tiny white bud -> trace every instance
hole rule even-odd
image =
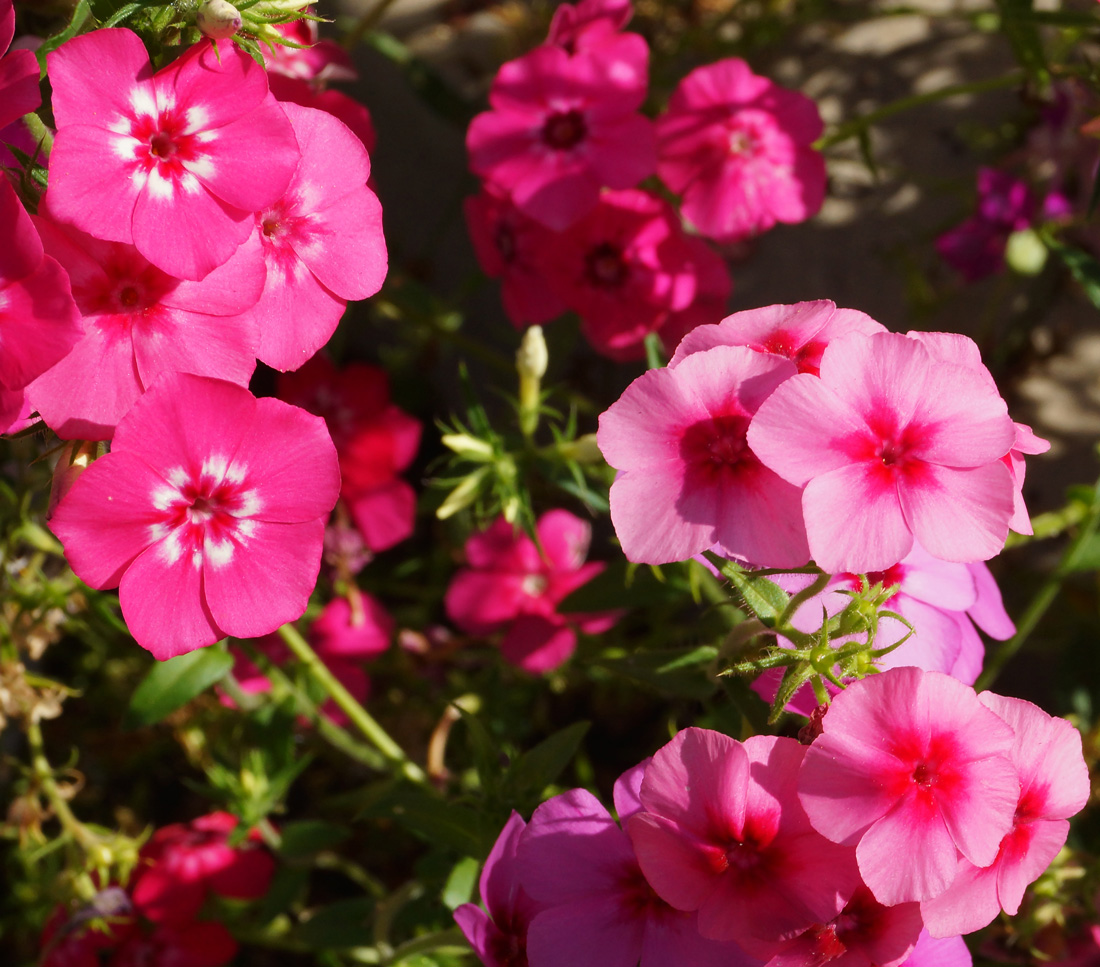
[[[548,352],[542,328],[536,325],[528,328],[525,332],[516,355],[516,366],[521,377],[538,381],[545,375],[548,363]]]
[[[214,40],[226,39],[231,37],[240,30],[243,22],[240,12],[230,3],[225,0],[205,0],[200,7],[196,16],[196,24],[201,32],[207,37]]]
[[[1008,239],[1005,252],[1005,261],[1011,269],[1021,275],[1034,276],[1041,272],[1048,258],[1048,249],[1038,234],[1029,228],[1013,232]]]

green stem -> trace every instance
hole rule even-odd
[[[28,131],[39,146],[42,154],[48,156],[52,149],[54,136],[48,127],[36,113],[32,112],[23,116],[23,122]]]
[[[381,0],[368,10],[344,36],[340,42],[345,49],[352,50],[366,34],[370,32],[380,21],[395,0]]]
[[[358,729],[378,750],[389,763],[407,779],[421,785],[428,785],[428,778],[422,769],[410,760],[401,748],[381,726],[335,677],[293,625],[287,624],[279,628],[279,633],[285,643]]]
[[[31,718],[27,724],[26,734],[31,753],[31,764],[38,786],[45,796],[62,827],[83,849],[88,850],[98,845],[98,837],[82,823],[73,813],[56,782],[54,771],[45,754],[43,738],[39,722]]]
[[[468,950],[468,944],[464,935],[459,928],[454,927],[417,937],[398,946],[394,951],[389,963],[395,965],[412,956],[443,948],[457,948],[463,950]]]

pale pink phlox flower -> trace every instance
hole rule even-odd
[[[562,47],[570,53],[602,44],[618,36],[618,32],[627,24],[633,13],[631,0],[580,0],[576,3],[562,3],[555,10],[548,31],[547,43]]]
[[[702,325],[711,324],[725,316],[728,311],[728,303],[733,287],[729,269],[725,261],[701,238],[694,236],[685,236],[687,257],[695,280],[695,292],[692,301],[683,309],[671,311],[660,324],[657,332],[666,354],[671,354],[687,334]],[[644,354],[644,336],[641,348]]]
[[[5,241],[0,247],[0,432],[7,432],[20,418],[25,405],[24,388],[70,353],[83,334],[79,311],[73,299],[67,274],[58,260],[46,255],[38,232],[11,185],[0,176],[0,237]]]
[[[783,356],[793,362],[800,373],[818,375],[822,354],[831,340],[851,332],[870,334],[887,331],[882,325],[858,310],[837,308],[831,300],[818,300],[790,305],[777,305],[742,311],[728,316],[715,325],[699,326],[687,335],[676,348],[669,365],[674,365],[686,356],[719,345],[745,345],[757,351]]]
[[[521,816],[514,811],[497,839],[484,864],[479,883],[480,894],[486,910],[473,903],[462,904],[454,912],[455,920],[485,967],[528,967],[526,948],[529,923],[543,907],[528,895],[521,885],[521,868],[517,855],[520,839],[526,825]]]
[[[327,113],[288,102],[283,106],[301,150],[301,160],[284,195],[255,213],[254,234],[262,245],[267,273],[263,294],[250,312],[260,335],[259,360],[280,371],[298,369],[330,339],[349,301],[362,299],[379,291],[388,267],[380,202],[367,184],[371,166],[365,149],[346,125]]]
[[[797,799],[796,783],[805,748],[793,739],[755,735],[742,743],[717,732],[689,727],[656,753],[646,771],[641,790],[642,810],[624,822],[644,875],[657,894],[677,910],[698,911],[698,928],[704,936],[720,941],[784,940],[837,916],[859,884],[853,849],[831,843],[813,830]]]
[[[133,244],[150,262],[176,278],[198,280],[226,261],[254,229],[253,212],[267,208],[284,195],[300,156],[289,120],[268,90],[265,70],[233,44],[202,41],[154,75],[140,37],[124,28],[107,28],[76,37],[48,55],[57,133],[51,155],[51,202],[55,216],[98,238]]]
[[[972,967],[973,959],[962,937],[958,936],[940,939],[932,938],[925,929],[921,934],[913,950],[900,967]]]
[[[683,196],[681,212],[701,234],[722,241],[735,241],[770,229],[777,222],[798,223],[816,214],[824,199],[825,167],[822,155],[811,147],[824,128],[815,103],[799,92],[787,90],[752,72],[743,59],[731,58],[695,69],[682,80],[670,100],[666,114],[657,120],[658,175],[672,191]]]
[[[1002,909],[1012,916],[1018,912],[1026,887],[1044,872],[1065,843],[1069,830],[1069,818],[1084,808],[1090,794],[1090,779],[1082,751],[1081,735],[1067,720],[1053,717],[1029,702],[985,692],[979,700],[1015,730],[1015,739],[1009,753],[1020,777],[1021,789],[1012,824],[992,864],[981,868],[961,858],[957,875],[946,892],[920,905],[929,933],[938,937],[970,933],[989,924]]]
[[[486,189],[479,195],[465,199],[464,208],[469,233],[478,262],[487,276],[501,279],[501,297],[506,314],[516,328],[548,322],[566,311],[566,305],[550,284],[545,267],[545,261],[554,233],[535,220],[525,215],[506,198]]]
[[[907,555],[916,539],[931,555],[947,561],[968,562],[986,560],[1001,551],[1013,511],[1013,481],[1002,459],[1010,451],[1017,431],[997,390],[967,366],[939,359],[916,338],[885,332],[869,335],[854,332],[832,341],[822,355],[820,377],[802,373],[785,382],[759,409],[748,430],[749,444],[764,464],[793,485],[805,487],[802,504],[812,557],[822,569],[830,573],[886,570]]]
[[[46,194],[35,221],[47,252],[67,270],[84,324],[84,337],[62,361],[34,382],[27,393],[47,424],[63,439],[110,439],[116,425],[137,398],[162,372],[182,372],[222,379],[247,387],[255,366],[260,333],[249,311],[263,289],[264,267],[259,239],[248,238],[226,262],[200,281],[180,280],[151,264],[133,245],[96,239],[50,217],[51,192]]]
[[[13,0],[0,0],[0,130],[38,107],[41,102],[39,79],[39,67],[34,53],[29,50],[8,50],[14,37],[15,19]]]
[[[629,838],[593,794],[578,788],[551,798],[537,808],[521,839],[518,854],[521,881],[527,893],[546,908],[532,919],[526,940],[530,967],[649,967],[759,967],[760,961],[746,955],[735,943],[711,941],[699,935],[695,914],[676,910],[655,894],[642,873]],[[625,776],[616,783],[617,803],[619,786],[624,784]],[[630,771],[641,774],[643,766]]]
[[[445,604],[448,617],[469,634],[488,635],[502,630],[501,652],[506,661],[536,675],[559,667],[576,648],[576,629],[591,635],[608,630],[620,615],[616,612],[561,615],[556,608],[563,599],[604,570],[604,563],[585,561],[591,536],[590,525],[565,510],[557,509],[544,512],[535,525],[542,553],[533,540],[500,517],[486,531],[472,535],[464,546],[468,566],[457,573],[446,591]]]
[[[354,81],[359,77],[349,53],[336,42],[320,38],[318,21],[301,19],[274,26],[274,30],[298,46],[293,47],[275,43],[270,46],[262,45],[261,51],[266,69],[271,74],[307,81],[319,86],[331,81]]]
[[[989,865],[996,856],[1001,839],[1011,828],[1020,788],[1017,771],[1009,757],[1014,731],[979,701],[972,688],[943,673],[900,666],[853,683],[835,697],[823,721],[823,731],[808,749],[799,780],[799,797],[815,829],[833,842],[855,845],[860,874],[878,901],[886,905],[931,899],[945,892],[955,877],[959,853],[979,866]]]
[[[606,55],[603,46],[571,55],[559,47],[544,45],[501,67],[490,92],[491,110],[475,117],[466,134],[471,169],[490,183],[497,192],[509,195],[520,210],[556,231],[564,229],[594,209],[602,186],[621,190],[633,186],[654,172],[655,154],[652,123],[638,112],[646,94],[648,50],[640,35],[621,35]],[[624,60],[620,48],[625,44],[632,46],[634,57]]]
[[[765,566],[800,567],[810,557],[801,516],[801,492],[762,464],[746,441],[746,429],[763,401],[796,371],[788,360],[740,346],[720,346],[684,357],[675,366],[647,371],[632,383],[617,402],[601,415],[597,440],[606,460],[619,471],[610,492],[612,522],[628,560],[654,564],[684,561],[717,543],[731,555]]]
[[[110,453],[94,462],[80,477],[58,507],[49,525],[63,542],[68,560],[80,578],[97,589],[118,587],[123,616],[136,641],[162,661],[229,636],[248,638],[266,634],[303,614],[319,570],[325,520],[337,500],[340,479],[336,453],[322,420],[276,399],[257,399],[235,384],[184,374],[163,374],[118,423]]]

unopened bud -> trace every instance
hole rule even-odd
[[[478,462],[484,462],[492,460],[495,455],[493,447],[490,443],[465,433],[459,434],[444,434],[441,438],[441,442],[454,452],[468,460]]]
[[[582,464],[593,464],[602,462],[604,458],[597,442],[596,434],[589,433],[580,436],[571,442],[560,445],[560,452],[563,458]]]
[[[1045,265],[1049,254],[1046,245],[1034,230],[1027,228],[1012,233],[1008,239],[1005,252],[1005,261],[1012,270],[1021,275],[1034,276],[1040,273]]]
[[[55,466],[46,516],[47,521],[51,518],[58,505],[78,478],[96,457],[100,456],[100,443],[93,441],[74,441],[64,445]]]
[[[542,328],[538,325],[527,328],[516,355],[516,365],[521,379],[541,380],[546,372],[548,364],[548,352]]]
[[[240,13],[235,6],[225,0],[205,0],[199,8],[196,17],[196,24],[203,35],[213,40],[226,39],[231,37],[241,29],[243,21]]]

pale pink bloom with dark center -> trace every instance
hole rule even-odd
[[[793,739],[755,735],[742,743],[714,731],[689,727],[656,753],[646,770],[640,796],[643,809],[625,822],[643,873],[657,894],[677,910],[698,911],[698,928],[705,937],[740,942],[784,940],[837,916],[860,883],[852,849],[831,843],[812,829],[796,795],[797,777],[806,749]]]
[[[136,641],[162,660],[216,642],[227,635],[249,638],[266,634],[303,614],[319,570],[325,520],[337,500],[340,478],[335,449],[321,419],[276,399],[255,399],[247,390],[229,383],[185,374],[163,374],[118,423],[110,453],[94,462],[80,477],[58,507],[49,525],[62,541],[71,566],[85,582],[98,589],[118,587],[123,616]]]
[[[1021,785],[1009,755],[1014,731],[979,701],[973,689],[946,674],[901,666],[851,684],[833,700],[823,720],[823,731],[808,749],[798,784],[799,798],[815,829],[834,842],[855,845],[860,874],[878,901],[886,905],[928,900],[945,892],[955,877],[959,854],[982,867],[994,861],[1002,838],[1011,828]]]
[[[151,264],[133,245],[96,239],[72,227],[48,218],[35,218],[46,251],[66,269],[72,282],[74,297],[83,319],[84,336],[69,355],[33,383],[28,395],[48,425],[64,439],[110,439],[116,424],[151,383],[163,372],[184,372],[221,379],[247,386],[256,364],[259,333],[247,310],[257,301],[263,286],[264,270],[259,241],[251,237],[223,264],[199,282],[176,279]],[[51,194],[47,193],[39,210],[48,214]]]
[[[547,908],[533,918],[527,933],[527,953],[531,967],[643,967],[760,967],[760,961],[746,955],[735,943],[710,940],[698,933],[695,914],[676,910],[656,894],[643,875],[630,840],[600,802],[587,790],[575,789],[554,797],[537,808],[520,841],[518,856],[521,882],[528,894]],[[617,780],[614,799],[622,823],[641,806],[631,801],[628,783],[640,784],[644,763]]]
[[[792,377],[761,405],[748,431],[749,444],[765,465],[795,486],[805,487],[802,504],[812,557],[823,570],[833,573],[885,570],[903,559],[916,540],[932,555],[946,561],[971,562],[989,559],[1002,549],[1013,510],[1013,480],[1003,461],[1016,439],[1016,429],[996,388],[964,365],[939,359],[916,338],[886,332],[869,335],[855,332],[831,341],[821,358],[820,377],[805,373]]]
[[[940,937],[974,932],[990,923],[1002,909],[1012,916],[1018,912],[1026,887],[1045,871],[1067,840],[1070,819],[1086,805],[1090,794],[1090,779],[1083,756],[1081,734],[1066,720],[1052,717],[1030,702],[986,692],[979,696],[981,702],[1015,730],[1015,739],[1009,754],[1020,776],[1021,790],[1010,830],[1001,842],[995,860],[983,869],[961,857],[956,877],[945,893],[921,904],[922,914],[931,935]]]
[[[29,50],[7,51],[14,37],[15,19],[13,0],[0,0],[0,129],[5,128],[40,105],[41,99],[38,63],[34,53]]]
[[[759,460],[745,435],[755,412],[776,388],[795,375],[795,367],[785,359],[739,346],[721,346],[687,356],[669,368],[651,370],[640,376],[600,418],[597,440],[607,462],[619,471],[610,493],[612,522],[627,558],[653,564],[685,560],[718,543],[727,553],[763,566],[800,567],[810,558],[801,516],[801,490],[783,480]]]
[[[666,114],[657,120],[658,175],[672,191],[682,195],[682,213],[703,235],[722,241],[735,241],[770,229],[777,222],[798,223],[816,214],[824,199],[825,167],[822,155],[810,146],[821,134],[824,126],[814,102],[798,92],[787,90],[754,73],[742,59],[731,58],[695,69],[683,79],[670,100]]]
[[[177,278],[198,280],[227,260],[255,227],[252,213],[274,204],[285,192],[300,156],[289,121],[269,91],[265,71],[232,43],[201,42],[154,75],[141,39],[128,29],[99,29],[70,40],[48,56],[57,134],[51,156],[51,203],[55,216],[100,239],[134,244],[151,263]]]
[[[489,95],[491,110],[475,117],[468,130],[467,141],[471,168],[499,193],[508,195],[520,210],[554,230],[563,230],[596,207],[601,187],[629,188],[653,173],[655,160],[652,123],[638,112],[646,93],[648,50],[640,35],[622,35],[606,52],[602,46],[571,55],[558,46],[543,45],[520,58],[502,65]],[[624,59],[621,47],[629,44],[633,55]]]

